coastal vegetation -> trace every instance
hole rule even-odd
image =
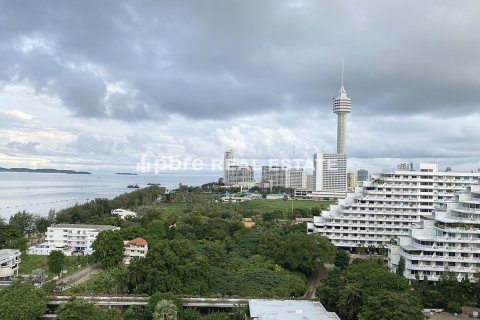
[[[220,200],[224,193],[207,186],[197,188],[182,186],[174,192],[168,193],[158,185],[125,194],[111,200],[99,199],[50,214],[41,221],[33,214],[21,212],[11,218],[8,224],[4,221],[0,225],[8,233],[0,233],[0,244],[9,247],[35,235],[45,224],[66,223],[108,224],[121,227],[118,231],[102,231],[93,245],[96,253],[89,257],[66,257],[61,269],[71,271],[77,264],[82,266],[89,262],[98,262],[105,268],[86,281],[70,288],[64,293],[72,295],[97,294],[134,294],[151,296],[148,308],[130,307],[121,314],[117,311],[105,312],[92,305],[82,307],[80,302],[73,300],[58,310],[64,319],[77,319],[73,316],[82,308],[92,312],[92,318],[107,319],[153,319],[156,310],[173,310],[171,302],[176,303],[179,319],[240,319],[245,310],[204,315],[193,309],[182,308],[179,297],[188,297],[301,298],[306,294],[308,280],[315,277],[326,264],[330,265],[328,274],[317,289],[317,294],[327,310],[337,312],[342,319],[423,319],[422,307],[441,308],[457,313],[463,305],[480,306],[480,284],[466,281],[458,282],[446,272],[441,281],[434,286],[426,280],[418,279],[410,284],[402,275],[389,272],[382,260],[350,260],[349,253],[337,249],[323,236],[306,234],[304,225],[295,223],[295,218],[321,214],[321,210],[329,204],[325,202],[297,200],[292,201],[259,199],[236,203],[224,203]],[[129,266],[122,266],[123,241],[141,237],[148,241],[149,249],[146,259],[134,259]],[[40,268],[57,273],[58,269],[48,268],[48,257],[23,254],[19,272],[26,274]],[[111,214],[111,209],[122,208],[136,211],[138,215],[124,220]],[[40,296],[43,291],[23,289],[28,294]],[[49,286],[44,284],[45,291],[53,292],[61,289]],[[243,219],[250,219],[256,224],[246,227]]]
[[[47,297],[45,293],[42,289],[36,289],[29,284],[18,281],[8,287],[0,291],[0,319],[5,320],[28,320],[35,319],[42,315],[47,310]]]
[[[0,167],[0,172],[10,172],[31,173],[52,173],[73,174],[92,174],[89,172],[77,171],[71,170],[51,169],[41,169],[21,168],[6,168]]]

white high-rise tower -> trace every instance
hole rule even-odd
[[[228,184],[228,172],[230,168],[230,167],[235,165],[235,158],[234,151],[232,150],[227,150],[224,155],[224,178],[223,182],[226,184]]]
[[[337,130],[337,154],[341,155],[345,154],[345,142],[346,120],[346,115],[351,112],[351,99],[349,99],[343,85],[343,61],[342,64],[342,70],[341,87],[336,98],[333,99],[333,112],[338,115]]]

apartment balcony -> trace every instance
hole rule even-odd
[[[458,227],[446,227],[436,226],[436,228],[446,232],[456,233],[469,234],[480,234],[480,228],[473,228],[473,227],[469,229]]]
[[[15,274],[15,270],[13,268],[9,267],[0,267],[0,278],[7,278],[11,277]]]

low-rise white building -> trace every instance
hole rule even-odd
[[[348,193],[346,198],[339,200],[337,204],[330,206],[329,210],[323,211],[321,216],[314,217],[314,222],[307,225],[307,233],[318,233],[329,238],[334,245],[350,249],[369,246],[382,247],[388,246],[392,240],[400,236],[408,236],[409,230],[419,225],[421,219],[430,217],[435,207],[440,202],[446,202],[454,200],[456,191],[461,191],[470,185],[479,183],[480,172],[439,172],[436,164],[420,164],[416,170],[390,170],[375,176],[373,180],[364,182],[362,187],[357,187],[353,193]]]
[[[18,276],[19,264],[21,260],[20,258],[21,252],[15,249],[2,249],[0,252],[0,281],[7,281],[11,280],[14,276]]]
[[[285,193],[278,193],[276,194],[267,194],[266,197],[267,200],[286,200],[290,199],[290,195],[289,195]]]
[[[62,251],[66,256],[77,255],[90,255],[93,251],[91,246],[100,232],[108,230],[118,230],[121,228],[115,226],[105,225],[70,224],[58,224],[47,228],[46,237],[47,242],[38,246],[34,246],[28,249],[28,254],[48,255],[51,251],[56,250]]]
[[[124,258],[123,260],[124,264],[128,265],[133,258],[145,258],[148,251],[148,244],[146,240],[142,238],[136,238],[132,240],[124,241]]]
[[[116,215],[122,219],[130,218],[134,218],[137,217],[137,213],[129,210],[119,208],[111,211],[112,216],[113,215]]]
[[[472,185],[465,191],[457,194],[455,202],[445,204],[433,213],[433,219],[423,220],[419,227],[410,230],[408,236],[398,238],[396,245],[391,245],[389,251],[389,266],[392,271],[397,270],[400,257],[404,257],[405,263],[404,276],[408,279],[415,279],[416,276],[422,279],[426,278],[431,281],[438,281],[445,272],[451,273],[460,281],[466,277],[471,280],[477,281],[476,276],[480,270],[480,185]]]

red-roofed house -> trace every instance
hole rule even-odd
[[[124,241],[124,257],[123,261],[126,265],[130,264],[131,259],[136,258],[145,258],[148,250],[148,244],[146,240],[142,238],[135,238],[135,239]]]

